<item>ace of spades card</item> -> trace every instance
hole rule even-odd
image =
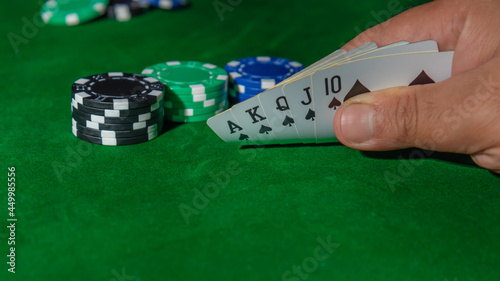
[[[421,84],[445,80],[451,76],[451,68],[453,57],[453,52],[442,52],[438,53],[425,53],[398,55],[376,58],[354,62],[336,67],[319,71],[310,76],[314,98],[316,115],[315,130],[315,138],[317,143],[329,142],[336,140],[333,128],[333,120],[337,109],[344,101],[357,95],[397,86],[408,86],[412,84]]]
[[[207,123],[216,134],[227,143],[240,142],[244,144],[246,142],[250,142],[250,137],[243,129],[239,122],[234,116],[230,110],[228,110],[213,117],[208,120]]]

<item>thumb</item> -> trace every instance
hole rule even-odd
[[[334,128],[337,137],[344,145],[361,150],[389,150],[413,147],[446,152],[470,154],[479,165],[492,170],[500,170],[500,109],[500,71],[483,71],[473,71],[455,76],[450,79],[434,84],[392,88],[356,96],[345,102],[336,113],[334,121]]]

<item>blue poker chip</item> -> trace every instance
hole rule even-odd
[[[154,7],[166,10],[174,10],[181,9],[187,7],[190,3],[186,0],[140,0],[138,1],[145,2],[148,4],[152,7]]]
[[[239,95],[236,99],[240,102],[254,97],[256,96],[252,95]]]
[[[246,94],[236,93],[236,95],[232,95],[230,94],[228,95],[228,99],[230,104],[236,104],[251,98],[257,95],[258,94]]]
[[[257,89],[267,89],[288,78],[300,71],[304,68],[302,64],[298,62],[283,58],[259,56],[260,57],[251,57],[230,61],[225,67],[225,69],[229,74],[232,80],[238,85],[242,85]]]
[[[265,89],[259,89],[250,87],[243,85],[237,85],[233,84],[229,86],[233,89],[233,90],[236,95],[244,94],[249,95],[256,95],[261,93],[265,91]]]
[[[254,96],[259,94],[265,91],[264,89],[258,89],[252,88],[242,85],[238,85],[236,89],[236,95],[249,95]]]

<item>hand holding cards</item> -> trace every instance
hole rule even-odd
[[[241,142],[241,144],[306,143],[318,143],[331,142],[336,140],[333,128],[333,121],[337,108],[348,99],[357,95],[392,87],[433,83],[448,79],[451,75],[453,52],[440,52],[435,41],[424,41],[416,43],[401,42],[379,48],[373,43],[368,43],[349,52],[338,50],[260,94],[236,105],[232,108],[209,119],[207,123],[218,136],[226,142]]]

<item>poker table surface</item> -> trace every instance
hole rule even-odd
[[[500,178],[474,165],[468,156],[410,149],[387,152],[361,152],[336,143],[319,145],[245,146],[225,144],[205,123],[168,123],[159,138],[143,144],[117,147],[90,144],[76,138],[71,131],[71,85],[77,78],[113,71],[138,73],[146,66],[170,60],[197,60],[223,66],[232,59],[251,56],[274,56],[292,59],[309,65],[337,49],[363,30],[399,12],[423,3],[415,0],[368,1],[194,0],[188,9],[176,11],[153,10],[126,23],[103,19],[73,27],[43,26],[38,19],[40,1],[2,1],[1,46],[2,107],[0,152],[2,165],[0,248],[0,280],[309,280],[498,280],[500,273]],[[15,243],[15,275],[7,271],[10,251],[7,194],[8,167],[15,167]]]

